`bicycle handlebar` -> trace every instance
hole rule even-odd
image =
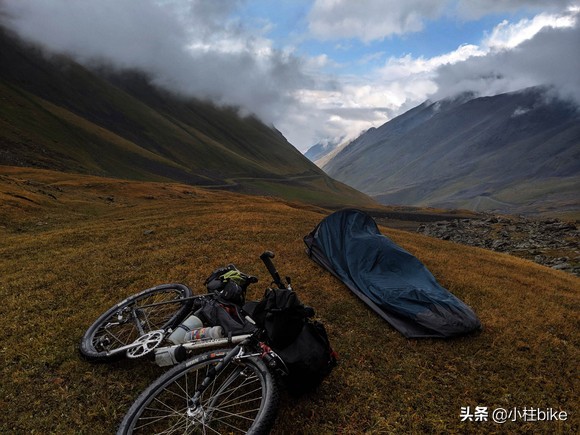
[[[274,253],[270,251],[264,251],[260,256],[260,258],[264,263],[268,271],[272,277],[275,284],[280,288],[285,288],[281,280],[280,276],[275,267],[271,259],[275,257]]]

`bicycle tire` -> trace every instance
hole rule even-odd
[[[246,358],[239,362],[232,362],[219,373],[201,397],[201,406],[195,415],[187,415],[189,400],[210,369],[222,360],[229,350],[221,350],[201,355],[175,366],[152,383],[135,401],[124,418],[118,429],[117,435],[148,433],[235,433],[266,434],[271,430],[277,414],[279,397],[277,384],[274,377],[262,360],[256,357]]]
[[[135,318],[128,318],[132,308],[159,302],[174,301],[176,302],[140,309],[138,316],[140,324],[145,333],[159,329],[166,329],[175,327],[182,321],[191,310],[193,303],[191,299],[183,300],[192,296],[192,290],[182,284],[163,284],[140,292],[131,296],[112,307],[100,316],[87,330],[83,336],[79,348],[80,354],[87,360],[91,362],[112,362],[123,358],[127,355],[123,352],[111,355],[107,352],[131,343],[142,334],[137,328]]]

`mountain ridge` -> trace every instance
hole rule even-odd
[[[306,201],[331,206],[376,206],[375,202],[365,195],[330,178],[289,143],[280,132],[252,116],[241,117],[236,108],[216,106],[209,102],[179,96],[153,86],[147,76],[137,71],[118,71],[102,66],[89,70],[63,55],[47,54],[38,47],[19,40],[7,30],[0,28],[0,96],[3,102],[0,112],[0,164],[36,167],[138,180],[171,181],[295,199],[304,196]]]
[[[580,205],[574,195],[580,185],[580,116],[574,105],[550,98],[545,88],[531,88],[522,91],[490,97],[473,98],[466,94],[454,99],[424,103],[375,129],[369,130],[336,154],[323,168],[330,175],[374,197],[384,204],[395,204],[492,211],[512,213],[536,213],[561,209],[565,211],[580,209]]]

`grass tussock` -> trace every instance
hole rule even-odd
[[[485,328],[480,335],[451,340],[406,340],[349,293],[346,287],[306,257],[302,238],[326,215],[315,208],[175,184],[127,182],[33,170],[3,167],[0,176],[0,290],[3,331],[1,338],[0,433],[112,433],[133,400],[163,370],[145,361],[93,366],[79,359],[76,348],[84,331],[101,312],[127,295],[164,282],[181,282],[202,293],[204,279],[214,268],[233,262],[242,270],[262,278],[250,291],[250,298],[259,298],[269,280],[257,256],[266,248],[277,252],[276,263],[281,273],[291,276],[302,301],[314,306],[341,358],[338,366],[317,392],[299,399],[284,397],[276,427],[276,432],[333,433],[482,433],[506,431],[512,433],[578,433],[578,343],[579,279],[521,259],[386,228],[382,232],[420,258],[444,286],[474,308]],[[567,422],[508,422],[502,426],[489,422],[460,422],[460,409],[464,406],[557,408],[570,413]]]

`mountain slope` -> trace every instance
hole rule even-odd
[[[332,176],[375,197],[384,203],[517,212],[559,211],[580,209],[577,193],[580,188],[580,117],[576,108],[564,102],[549,98],[547,92],[539,87],[514,93],[476,99],[468,94],[435,103],[426,102],[376,129],[371,129],[347,146],[323,167]]]
[[[279,132],[253,117],[242,118],[234,108],[219,108],[207,102],[181,98],[152,86],[143,74],[133,71],[117,72],[104,68],[97,72],[88,70],[66,57],[50,55],[17,40],[5,31],[0,31],[0,97],[3,103],[0,108],[0,164],[37,167],[141,180],[176,181],[261,194],[270,194],[296,199],[306,194],[306,200],[327,205],[374,205],[373,201],[351,188],[331,179],[293,147]]]

